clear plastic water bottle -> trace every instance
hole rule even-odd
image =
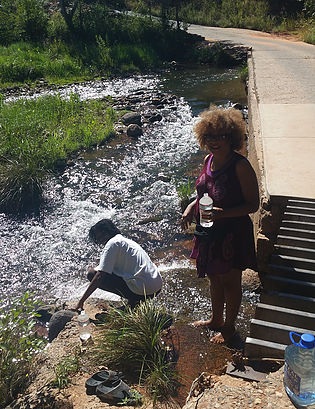
[[[204,212],[208,212],[212,210],[213,206],[213,202],[212,198],[207,194],[209,193],[204,193],[203,197],[199,200],[200,220],[200,225],[204,227],[210,227],[213,225],[213,221],[209,221],[208,219],[204,219],[203,216]]]
[[[80,338],[82,341],[86,341],[90,338],[91,334],[90,329],[90,321],[89,317],[85,312],[83,309],[78,317],[79,328],[80,334]]]
[[[310,406],[315,404],[315,337],[310,334],[303,334],[301,335],[294,332],[290,332],[290,338],[293,344],[286,347],[285,354],[284,379],[284,385],[287,393],[293,403],[304,408],[309,408]],[[298,343],[294,340],[293,335],[299,337],[300,339]]]

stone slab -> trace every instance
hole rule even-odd
[[[249,366],[246,365],[242,366],[238,366],[233,363],[228,363],[227,365],[226,374],[248,380],[256,381],[260,381],[266,378],[267,374],[262,372],[259,372],[255,370]]]

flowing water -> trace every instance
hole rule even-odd
[[[201,296],[201,288],[205,287],[204,280],[195,280],[192,263],[188,258],[192,240],[181,233],[178,222],[180,215],[180,200],[175,187],[180,183],[186,183],[188,175],[197,175],[204,155],[199,149],[192,132],[193,125],[199,112],[212,104],[227,106],[236,103],[246,104],[246,94],[235,70],[222,70],[198,67],[172,70],[159,74],[131,77],[121,80],[93,82],[81,85],[75,85],[61,88],[58,92],[65,96],[75,91],[82,99],[101,97],[106,95],[121,96],[139,90],[162,91],[178,95],[177,109],[166,113],[162,121],[146,128],[143,135],[136,140],[119,135],[105,146],[89,152],[83,152],[73,166],[69,168],[59,177],[48,181],[46,188],[48,198],[39,215],[18,220],[0,213],[0,244],[1,258],[0,299],[2,303],[26,290],[36,291],[44,300],[78,298],[86,286],[85,274],[87,267],[97,261],[100,249],[92,245],[87,236],[89,227],[103,217],[110,217],[118,224],[123,233],[135,239],[145,248],[162,270],[168,290],[164,292],[165,304],[174,312],[184,316],[188,310],[194,314],[196,309],[201,311],[208,308],[207,288],[203,289],[206,296]],[[161,172],[169,181],[160,180]]]
[[[196,278],[194,264],[189,258],[191,244],[191,235],[181,233],[179,225],[180,203],[176,187],[180,183],[186,182],[189,175],[193,181],[200,169],[205,153],[200,151],[192,132],[198,113],[212,104],[228,106],[234,103],[247,104],[244,88],[235,70],[225,70],[187,67],[153,75],[133,76],[123,80],[103,81],[60,88],[59,93],[65,96],[72,92],[78,93],[82,99],[101,97],[107,95],[122,96],[138,90],[161,91],[177,95],[176,110],[165,110],[163,120],[146,127],[142,136],[135,140],[124,136],[117,136],[105,146],[81,154],[72,167],[67,168],[63,174],[46,182],[47,201],[38,215],[17,220],[0,213],[0,303],[5,305],[11,297],[20,295],[27,290],[34,291],[43,301],[78,299],[87,286],[86,273],[88,266],[96,263],[101,250],[88,240],[88,229],[100,219],[106,217],[112,218],[124,234],[139,242],[149,253],[154,261],[160,268],[165,282],[163,290],[158,298],[168,311],[185,321],[210,317],[210,301],[207,281]],[[244,294],[239,320],[240,327],[244,333],[248,330],[248,317],[253,313],[255,294]],[[97,296],[108,298],[110,294],[98,290]]]

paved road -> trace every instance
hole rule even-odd
[[[315,46],[298,41],[289,40],[265,33],[242,29],[209,27],[190,25],[188,32],[201,35],[207,39],[231,42],[252,47],[255,86],[258,103],[267,193],[271,196],[289,196],[315,199]]]

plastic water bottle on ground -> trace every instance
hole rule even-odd
[[[209,221],[208,219],[204,219],[203,216],[205,213],[211,211],[213,207],[213,202],[212,198],[207,194],[209,193],[204,193],[203,197],[199,200],[200,220],[200,225],[204,227],[210,227],[213,225],[213,221]]]
[[[287,393],[293,403],[299,407],[308,408],[315,404],[315,337],[310,334],[303,334],[301,335],[294,332],[290,332],[290,338],[293,344],[286,347],[285,354],[284,379],[284,385]],[[293,335],[299,337],[300,339],[298,343],[294,340]]]
[[[78,317],[79,328],[80,334],[80,338],[82,341],[86,341],[91,337],[90,328],[90,321],[89,317],[85,312],[83,309]]]

